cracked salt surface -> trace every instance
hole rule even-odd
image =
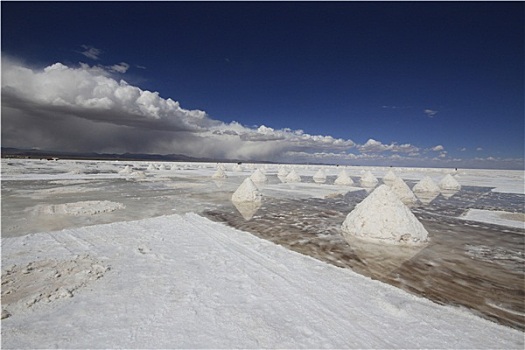
[[[462,170],[458,179],[462,186],[459,191],[440,194],[430,202],[417,204],[411,209],[429,232],[430,243],[422,249],[406,247],[395,248],[363,242],[346,242],[341,235],[341,224],[348,213],[369,194],[359,185],[333,185],[342,168],[324,167],[327,182],[318,185],[313,179],[319,167],[293,166],[301,178],[301,183],[282,183],[277,176],[280,166],[263,167],[269,182],[258,186],[263,196],[262,202],[250,207],[237,207],[231,201],[232,194],[257,167],[247,164],[240,170],[226,164],[227,179],[212,181],[217,164],[175,163],[163,170],[147,170],[150,163],[67,161],[2,161],[2,267],[41,261],[68,261],[83,253],[111,268],[102,278],[77,290],[74,296],[37,304],[44,306],[25,312],[6,309],[11,315],[2,322],[3,343],[24,347],[44,346],[48,340],[35,338],[30,329],[20,333],[20,325],[29,322],[34,312],[46,314],[51,323],[65,324],[64,306],[77,322],[68,335],[52,342],[67,347],[82,343],[93,348],[93,338],[75,339],[75,329],[87,329],[94,334],[106,334],[98,344],[102,347],[144,346],[149,347],[199,347],[491,347],[523,348],[523,333],[504,328],[505,335],[483,337],[486,331],[461,330],[466,336],[451,337],[451,331],[439,341],[427,333],[412,337],[409,329],[397,331],[406,339],[390,338],[381,332],[409,317],[414,325],[431,319],[434,311],[415,317],[405,296],[394,296],[375,285],[369,292],[361,281],[352,289],[346,283],[330,290],[332,295],[347,295],[363,313],[358,316],[367,324],[368,336],[350,331],[357,326],[344,315],[316,299],[310,299],[313,315],[283,308],[283,314],[274,311],[276,300],[302,306],[296,300],[315,285],[327,286],[328,281],[311,272],[326,264],[318,263],[285,278],[304,273],[304,279],[295,291],[278,282],[268,295],[249,293],[277,277],[269,273],[254,281],[255,270],[236,271],[233,266],[251,266],[248,260],[233,258],[227,269],[214,272],[230,284],[232,290],[204,277],[229,255],[229,245],[237,246],[237,238],[200,261],[191,244],[210,254],[214,248],[195,238],[184,244],[169,241],[201,232],[216,232],[214,224],[189,216],[172,216],[165,220],[161,216],[194,212],[243,230],[293,251],[392,285],[441,304],[459,306],[484,318],[521,330],[524,326],[523,230],[494,222],[482,223],[461,218],[470,209],[523,214],[522,172],[490,172],[492,186],[478,186],[488,182],[479,170]],[[122,208],[90,215],[68,215],[30,210],[36,206],[65,206],[84,201],[122,203]],[[426,175],[437,183],[446,173],[446,169],[401,169],[394,171],[411,188]],[[97,308],[89,311],[97,297],[101,309],[113,302],[114,317],[102,319],[99,329],[93,322]],[[290,266],[269,247],[265,252],[271,258],[263,263]],[[143,180],[117,173],[127,166],[144,173]],[[358,184],[363,168],[345,167],[345,172]],[[369,168],[380,183],[389,168]],[[117,260],[129,267],[128,273],[119,276]],[[329,325],[347,337],[336,338],[322,323]],[[117,290],[125,290],[130,302],[119,299]],[[232,230],[220,228],[221,237],[235,235]],[[365,317],[364,312],[382,315],[378,321]],[[484,320],[468,317],[469,328]],[[498,178],[503,178],[504,192],[498,192]],[[150,300],[151,313],[143,309],[144,300]],[[304,319],[319,319],[320,324],[305,324]],[[346,327],[338,329],[325,314]],[[220,320],[231,326],[218,327],[212,320]],[[445,318],[460,331],[462,324]],[[41,322],[38,329],[45,335],[46,324]],[[53,240],[42,231],[63,230],[52,233]],[[100,288],[106,288],[114,297],[102,294]],[[241,328],[245,338],[233,337]],[[181,291],[179,282],[192,287]],[[71,169],[88,169],[72,175]],[[210,329],[209,335],[202,334],[202,329]],[[181,324],[173,316],[188,321]],[[444,317],[441,311],[436,311],[436,317]]]

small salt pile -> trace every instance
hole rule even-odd
[[[128,165],[126,165],[124,169],[120,170],[118,173],[122,175],[127,175],[132,173],[132,168]]]
[[[444,190],[458,190],[458,192],[461,188],[461,186],[453,176],[449,174],[448,174],[439,182],[439,187]]]
[[[366,198],[361,203],[357,204],[353,211],[348,214],[342,225],[342,233],[345,239],[350,242],[355,237],[367,240],[399,245],[416,245],[427,241],[428,232],[406,205],[397,197],[387,185],[381,185],[376,189]]]
[[[292,169],[288,175],[286,176],[285,181],[288,183],[294,183],[301,182],[301,178],[295,171],[295,169]]]
[[[376,177],[369,171],[366,171],[362,177],[361,176],[360,182],[361,186],[366,187],[374,187],[377,185],[378,181]]]
[[[223,179],[227,178],[227,176],[223,169],[224,168],[218,167],[215,173],[212,176],[213,179]]]
[[[161,164],[158,169],[162,171],[163,171],[167,170],[164,164]]]
[[[283,178],[287,176],[288,174],[288,173],[284,167],[280,167],[278,171],[278,177],[283,177]]]
[[[343,169],[338,176],[334,182],[334,184],[339,185],[351,185],[354,183],[353,181],[348,175],[344,169]]]
[[[393,181],[391,185],[389,185],[391,189],[398,197],[404,204],[409,205],[415,204],[417,202],[417,198],[407,185],[401,178],[397,177],[393,180]]]
[[[313,177],[313,180],[317,183],[324,183],[326,180],[326,175],[323,169],[319,169]]]
[[[250,177],[253,182],[258,183],[266,183],[268,180],[266,176],[260,169],[256,169],[252,175]]]
[[[178,168],[176,164],[174,164],[172,165],[170,170],[173,171],[179,170],[178,169]]]
[[[439,187],[429,176],[426,176],[416,184],[413,188],[413,192],[417,194],[420,193],[436,193],[440,192],[440,188]]]
[[[243,167],[239,164],[235,164],[232,168],[233,171],[237,172],[241,172],[243,171]]]
[[[393,171],[391,170],[389,170],[383,178],[383,183],[387,184],[388,185],[392,185],[394,181],[397,177]]]
[[[157,170],[157,169],[151,162],[147,168],[148,171],[152,171]]]
[[[232,202],[258,202],[262,201],[262,195],[250,177],[247,177],[243,182],[232,195]]]

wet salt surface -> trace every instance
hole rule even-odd
[[[340,227],[347,214],[369,194],[359,186],[359,172],[348,173],[356,185],[350,186],[333,186],[338,171],[328,175],[325,184],[317,184],[312,180],[313,171],[307,176],[300,170],[301,183],[283,184],[276,175],[277,170],[272,174],[267,173],[268,183],[259,185],[264,197],[262,205],[236,208],[230,200],[232,194],[244,179],[253,173],[254,168],[239,172],[227,171],[228,179],[213,181],[210,176],[217,170],[212,166],[202,170],[196,165],[187,165],[175,171],[146,171],[149,163],[131,164],[135,170],[145,171],[147,178],[143,180],[130,179],[116,173],[129,163],[113,164],[90,162],[78,162],[74,165],[50,162],[43,167],[37,162],[19,163],[6,167],[3,161],[2,176],[9,175],[2,182],[2,237],[18,236],[32,233],[121,221],[126,221],[176,213],[195,212],[339,267],[351,269],[359,273],[390,284],[440,303],[464,307],[481,316],[521,330],[525,329],[524,236],[525,230],[521,229],[460,219],[470,209],[495,210],[513,213],[524,213],[525,194],[493,192],[493,187],[463,186],[459,192],[440,194],[429,203],[416,205],[411,210],[421,221],[429,233],[430,243],[418,248],[393,247],[355,241],[349,243],[342,238]],[[71,215],[41,211],[42,206],[59,205],[83,201],[108,201],[122,204],[123,209],[89,215]],[[404,180],[411,189],[417,180]]]
[[[428,231],[430,240],[427,245],[417,248],[385,246],[356,240],[350,244],[341,237],[340,227],[346,216],[368,194],[364,190],[350,193],[336,198],[316,199],[280,199],[268,198],[248,222],[234,207],[204,211],[204,216],[219,221],[282,245],[290,249],[343,268],[349,268],[361,274],[401,288],[439,303],[464,307],[481,316],[521,330],[525,329],[524,233],[522,229],[462,220],[457,218],[468,208],[487,208],[511,212],[523,207],[524,195],[492,193],[490,188],[466,186],[447,200],[442,194],[428,205],[420,205],[411,209]]]

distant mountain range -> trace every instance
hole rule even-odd
[[[50,159],[54,158],[69,159],[103,160],[123,160],[146,161],[173,161],[196,162],[222,162],[226,163],[237,162],[242,162],[239,160],[204,158],[191,157],[179,154],[169,154],[165,155],[153,154],[137,154],[131,153],[117,154],[97,153],[93,152],[87,153],[43,150],[33,149],[22,149],[3,147],[1,149],[1,158],[29,158]]]

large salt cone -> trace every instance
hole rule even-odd
[[[294,169],[293,168],[287,176],[286,175],[285,181],[288,183],[294,183],[301,182],[301,177],[296,173]]]
[[[324,183],[326,180],[326,175],[323,169],[319,169],[313,177],[313,180],[317,183]]]
[[[262,195],[250,177],[247,177],[243,182],[232,195],[232,202],[262,202]]]
[[[397,178],[398,178],[392,170],[389,170],[383,178],[382,180],[384,184],[386,184],[390,186],[393,184],[396,179]]]
[[[376,186],[378,182],[377,178],[369,171],[366,171],[360,180],[360,183],[362,187],[366,187],[371,188]]]
[[[401,178],[397,177],[396,177],[390,186],[391,189],[405,205],[413,205],[417,202],[417,198],[407,185]]]
[[[342,225],[342,233],[345,238],[349,237],[348,241],[355,237],[373,242],[397,245],[416,245],[421,244],[427,241],[428,233],[424,227],[410,210],[396,195],[387,185],[381,185],[359,204],[347,216]]]
[[[266,183],[268,180],[266,176],[260,169],[256,169],[252,175],[250,176],[251,180],[255,183]]]
[[[338,176],[334,182],[334,184],[339,185],[351,185],[354,183],[353,181],[348,175],[344,169],[343,169]]]
[[[227,176],[223,169],[224,168],[218,167],[216,171],[212,176],[213,179],[223,179],[227,178]]]

